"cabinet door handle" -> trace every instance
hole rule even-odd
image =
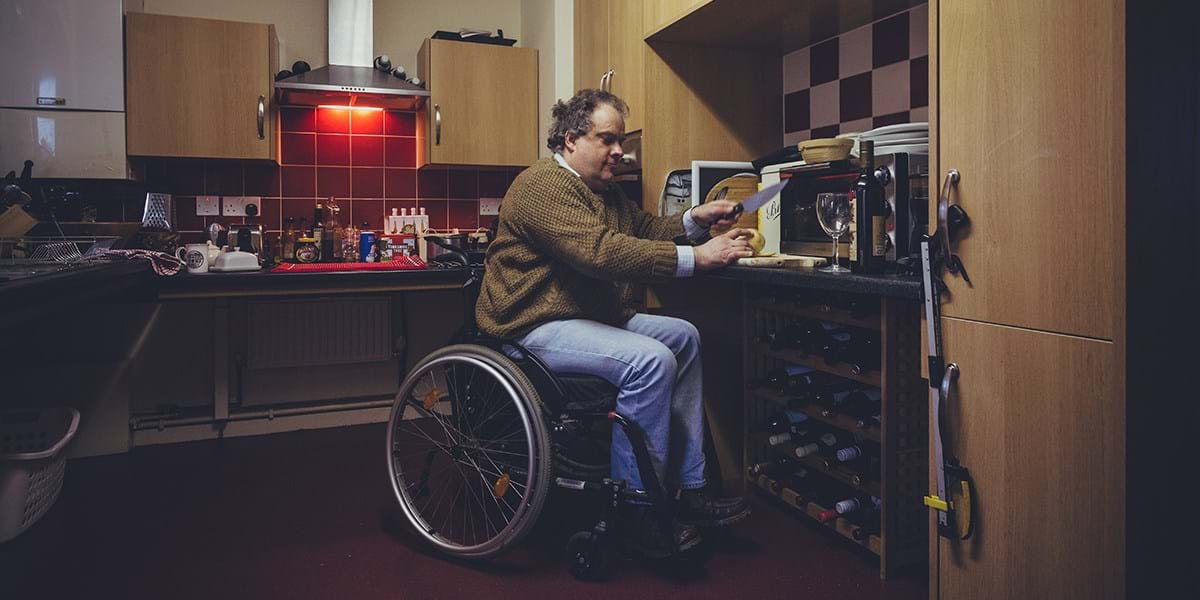
[[[257,102],[257,136],[259,140],[265,139],[265,97],[259,94]]]
[[[435,145],[440,145],[442,119],[440,111],[440,105],[434,104],[435,133]]]
[[[608,73],[608,87],[607,91],[611,92],[613,79],[615,75],[615,70],[610,69]]]
[[[610,73],[606,72],[604,73],[603,73],[600,79],[600,89],[605,90],[607,79]]]
[[[956,231],[970,222],[965,210],[960,205],[950,203],[952,193],[957,189],[957,184],[960,179],[960,173],[955,169],[950,169],[947,173],[938,201],[937,213],[938,227],[936,234],[940,241],[943,262],[949,272],[953,274],[961,274],[966,282],[970,283],[960,259],[952,253],[950,245],[951,239]]]

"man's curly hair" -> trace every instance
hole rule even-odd
[[[560,152],[565,148],[566,136],[571,133],[577,137],[585,136],[593,125],[591,118],[594,111],[600,104],[608,104],[620,113],[624,119],[628,114],[628,106],[623,100],[609,92],[597,89],[584,89],[576,92],[574,96],[565,102],[560,99],[554,106],[552,110],[553,121],[548,132],[547,147],[553,152]]]

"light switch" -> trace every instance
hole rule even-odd
[[[220,215],[220,196],[196,196],[196,216],[216,216]]]
[[[502,198],[480,198],[479,203],[479,215],[498,215],[499,213]]]

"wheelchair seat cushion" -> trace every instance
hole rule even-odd
[[[563,406],[559,407],[562,412],[569,414],[574,414],[594,412],[607,412],[615,409],[618,392],[618,388],[601,377],[585,374],[555,373],[564,390],[565,394]]]

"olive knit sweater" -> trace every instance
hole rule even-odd
[[[517,177],[502,202],[497,236],[487,251],[485,275],[476,308],[476,318],[481,332],[498,337],[517,339],[539,325],[552,320],[583,318],[614,325],[621,325],[633,315],[631,282],[643,283],[672,277],[676,271],[677,253],[673,239],[685,235],[681,213],[671,217],[654,217],[631,202],[615,184],[601,195],[590,190],[581,179],[551,158],[540,160]]]

